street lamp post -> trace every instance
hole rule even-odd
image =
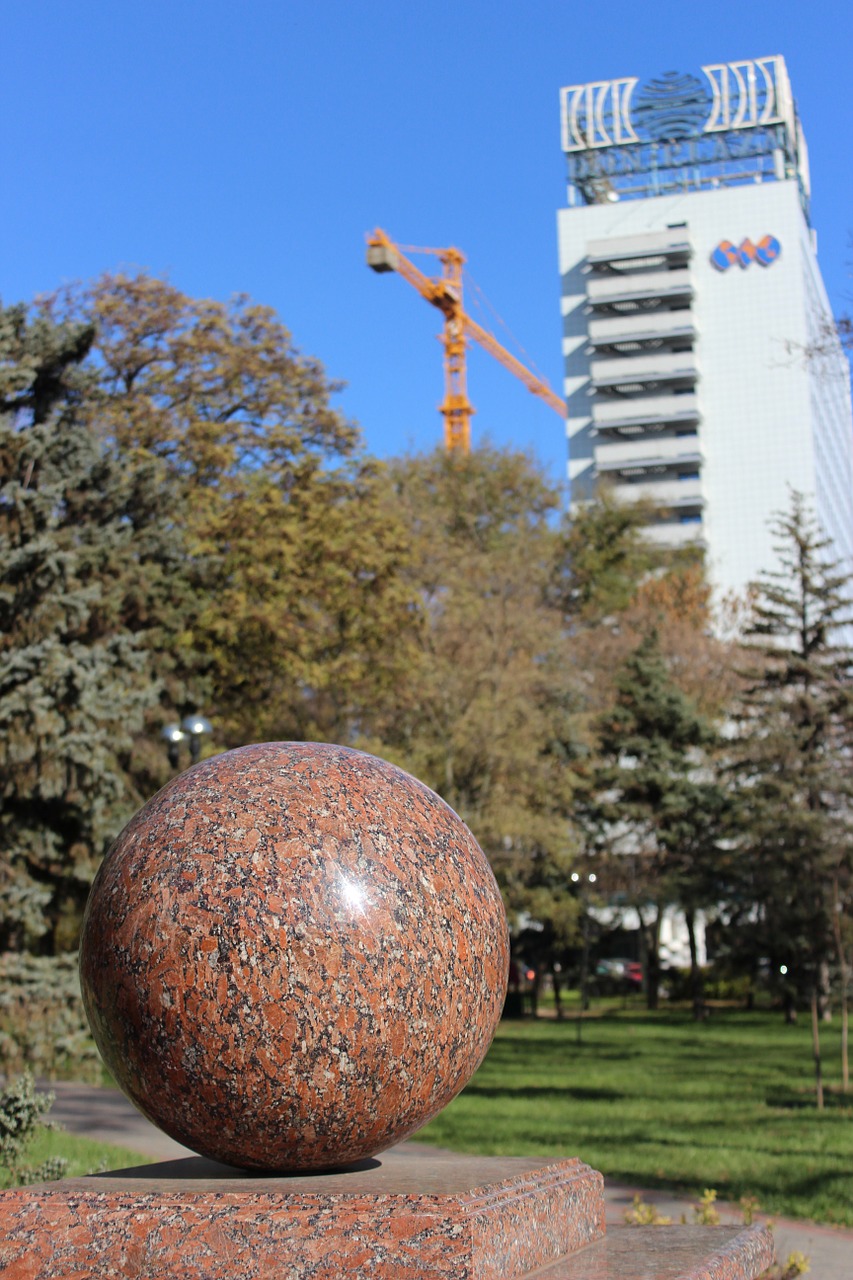
[[[174,723],[165,727],[160,734],[166,743],[169,762],[174,771],[180,767],[180,749],[184,741],[188,743],[191,763],[195,764],[200,759],[202,738],[212,733],[211,723],[203,716],[198,713],[194,713],[185,717],[180,724]]]
[[[587,884],[596,884],[597,878],[596,873],[589,873],[586,878],[586,884],[579,872],[572,872],[571,881],[578,886],[582,909],[582,953],[580,979],[580,1009],[576,1027],[576,1035],[577,1043],[581,1042],[583,1016],[589,1006],[588,983],[589,952],[588,903],[586,890]]]

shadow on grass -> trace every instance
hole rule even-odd
[[[613,1101],[625,1098],[625,1094],[616,1090],[604,1088],[539,1086],[531,1084],[523,1085],[505,1085],[497,1086],[481,1085],[475,1081],[465,1090],[466,1094],[495,1099],[515,1097],[545,1099],[549,1098],[562,1099],[572,1099],[580,1101]]]
[[[765,1098],[766,1105],[771,1108],[784,1110],[813,1111],[818,1115],[813,1085],[796,1088],[778,1088],[768,1093]],[[824,1110],[849,1113],[853,1112],[853,1095],[833,1091],[824,1086]]]
[[[794,1178],[786,1183],[786,1189],[792,1193],[807,1199],[835,1193],[834,1199],[843,1201],[840,1208],[837,1203],[827,1210],[827,1220],[849,1226],[853,1217],[853,1212],[850,1208],[851,1175],[844,1169],[834,1171],[830,1170],[823,1173],[811,1175],[803,1178]]]
[[[584,1026],[621,1027],[633,1027],[650,1036],[660,1033],[666,1035],[675,1027],[708,1033],[742,1032],[747,1028],[761,1034],[766,1034],[768,1023],[768,1010],[757,1011],[742,1009],[711,1009],[705,1019],[697,1020],[689,1008],[666,1006],[652,1012],[644,1009],[591,1011],[583,1018]],[[542,1017],[522,1020],[521,1025],[540,1027],[544,1025],[560,1027],[567,1031],[574,1028],[577,1021],[577,1014],[573,1011],[561,1019]],[[811,1034],[808,1027],[803,1021],[785,1025],[780,1013],[774,1021],[783,1034]]]
[[[565,1063],[566,1055],[584,1051],[592,1052],[600,1060],[624,1060],[637,1057],[644,1051],[641,1047],[627,1046],[604,1046],[586,1033],[585,1029],[583,1038],[579,1044],[574,1038],[555,1036],[537,1036],[535,1040],[522,1036],[503,1035],[493,1041],[489,1051],[489,1060],[493,1063],[517,1059],[529,1062],[531,1050],[543,1058],[550,1054],[554,1055],[557,1064]]]

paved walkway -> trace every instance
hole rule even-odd
[[[167,1137],[142,1117],[119,1091],[66,1082],[58,1082],[47,1086],[57,1095],[49,1117],[62,1124],[69,1132],[127,1148],[152,1161],[174,1159],[195,1154]],[[783,1260],[793,1251],[802,1252],[810,1258],[809,1280],[853,1280],[853,1230],[833,1229],[801,1221],[773,1218],[777,1257]],[[621,1225],[635,1195],[639,1193],[644,1201],[655,1204],[661,1213],[678,1222],[683,1212],[692,1221],[692,1200],[665,1192],[649,1191],[608,1181],[604,1182],[608,1224]],[[723,1220],[738,1221],[736,1209],[721,1204]],[[401,1149],[417,1153],[419,1143],[401,1144]]]

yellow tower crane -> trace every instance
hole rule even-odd
[[[411,252],[432,254],[438,257],[443,271],[439,277],[429,277],[416,266],[382,229],[377,228],[367,239],[367,264],[377,272],[396,271],[445,316],[441,339],[444,349],[445,395],[440,410],[444,418],[445,448],[467,454],[470,450],[470,420],[474,410],[467,394],[466,379],[466,347],[468,338],[475,340],[565,420],[566,404],[544,380],[536,376],[465,312],[463,305],[462,268],[466,258],[457,248],[420,249],[404,246]]]

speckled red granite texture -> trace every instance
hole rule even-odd
[[[535,1280],[756,1280],[774,1261],[774,1245],[770,1229],[756,1223],[749,1228],[680,1226],[626,1227],[609,1228],[605,1239],[591,1244],[579,1252],[537,1272]]]
[[[345,1164],[389,1147],[422,1125],[461,1089],[484,1057],[501,1012],[508,968],[507,927],[499,893],[485,856],[457,815],[427,787],[386,762],[339,746],[276,743],[245,747],[200,763],[173,781],[140,810],[110,850],[93,888],[84,925],[80,971],[87,1013],[101,1052],[122,1088],[147,1117],[184,1145],[225,1163],[255,1169],[316,1169]]]
[[[537,1169],[535,1160],[465,1158],[452,1161],[397,1157],[393,1153],[372,1170],[291,1179],[226,1177],[195,1180],[137,1176],[145,1170],[85,1179],[0,1194],[0,1278],[9,1280],[172,1280],[339,1280],[344,1275],[366,1280],[512,1280],[600,1237],[604,1230],[603,1178],[575,1159]],[[495,1183],[477,1183],[484,1175],[501,1177]]]

